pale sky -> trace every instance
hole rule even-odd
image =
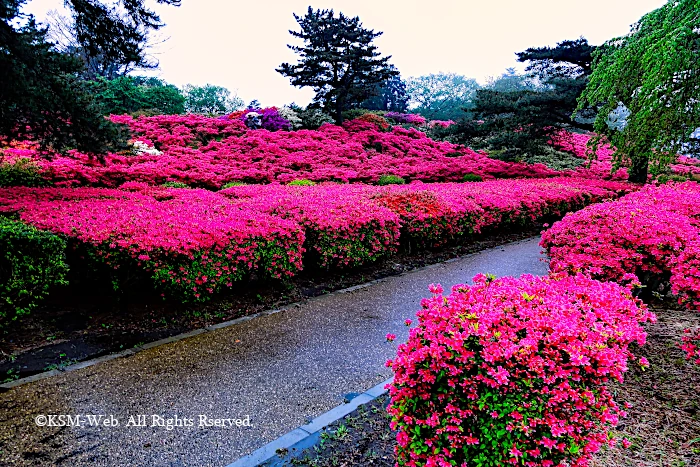
[[[292,40],[289,29],[299,30],[291,13],[303,15],[310,4],[315,8],[330,8],[350,16],[359,16],[365,27],[385,33],[375,41],[381,53],[392,56],[391,62],[396,65],[404,78],[440,72],[452,72],[472,77],[483,83],[490,76],[497,76],[509,67],[524,68],[515,59],[515,53],[532,46],[554,45],[560,41],[584,36],[596,46],[611,38],[629,32],[630,25],[646,13],[665,4],[665,0],[451,0],[314,0],[214,0],[183,0],[180,8],[152,3],[166,25],[161,34],[169,39],[158,47],[159,70],[154,74],[175,85],[212,83],[226,87],[240,96],[246,103],[256,98],[265,106],[280,106],[294,101],[298,104],[307,104],[313,96],[313,90],[293,88],[287,79],[274,70],[283,62],[295,62],[296,55],[285,46]],[[63,0],[30,0],[24,8],[42,20],[49,9],[62,9]]]

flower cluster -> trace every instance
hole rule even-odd
[[[258,109],[249,109],[230,115],[236,115],[232,118],[240,118],[241,121],[248,126],[253,129],[261,128],[270,131],[278,131],[282,130],[287,131],[291,130],[292,126],[290,122],[282,116],[276,107],[268,107],[270,108]],[[255,120],[257,124],[251,126],[251,120]]]
[[[633,342],[643,345],[646,336],[640,323],[654,319],[641,302],[633,298],[629,289],[610,283],[602,283],[583,276],[499,278],[477,275],[471,285],[456,285],[449,296],[443,297],[441,286],[431,285],[432,298],[423,300],[416,327],[412,328],[407,343],[399,345],[397,357],[387,363],[396,373],[390,388],[392,427],[397,430],[397,466],[510,465],[561,467],[585,466],[590,456],[606,443],[612,444],[607,432],[625,414],[615,402],[607,385],[610,380],[621,381],[632,355],[628,347]]]
[[[421,126],[426,124],[426,120],[423,116],[416,114],[403,113],[395,112],[385,112],[384,117],[394,121],[395,122],[401,124],[410,124],[414,125]]]
[[[437,127],[446,128],[456,123],[452,120],[446,120],[448,121],[440,120],[433,120],[428,123],[428,128],[433,128]]]
[[[605,280],[641,282],[649,286],[670,284],[672,292],[678,295],[681,302],[697,309],[700,303],[700,186],[693,181],[680,184],[670,184],[659,186],[647,186],[616,201],[598,204],[568,215],[543,234],[541,243],[551,257],[551,270],[572,273],[584,272],[594,278]]]
[[[693,331],[687,329],[682,339],[681,349],[685,351],[687,356],[687,360],[694,360],[696,364],[700,365],[700,328]]]

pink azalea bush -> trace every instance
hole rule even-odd
[[[601,280],[640,282],[650,286],[670,284],[671,292],[679,296],[679,302],[697,310],[700,304],[700,186],[693,181],[679,184],[668,184],[660,186],[649,185],[618,200],[591,206],[566,216],[543,233],[541,243],[551,259],[551,270],[574,274],[582,272]]]
[[[63,235],[87,251],[87,255],[94,263],[107,265],[115,271],[115,277],[126,275],[129,269],[143,272],[150,276],[156,287],[166,294],[189,301],[205,300],[212,294],[228,288],[252,271],[276,278],[289,277],[301,269],[303,232],[296,223],[233,205],[223,197],[208,191],[148,187],[142,184],[132,184],[126,187],[134,191],[90,188],[72,189],[43,189],[17,188],[0,190],[0,212],[18,212],[21,220],[42,229]]]
[[[117,279],[132,270],[148,276],[164,294],[189,300],[205,300],[251,274],[281,278],[293,277],[304,266],[327,268],[356,267],[395,253],[401,242],[421,248],[439,246],[487,230],[499,230],[511,225],[539,221],[551,215],[559,215],[599,199],[615,197],[629,189],[629,185],[616,182],[564,177],[551,179],[501,180],[465,184],[449,183],[382,186],[329,184],[307,186],[269,185],[238,186],[217,192],[195,189],[154,187],[140,182],[127,182],[118,189],[96,188],[36,188],[15,187],[0,189],[0,213],[16,213],[24,222],[65,236],[75,248],[84,250],[93,263],[108,265]]]
[[[254,186],[237,186],[218,192],[236,201],[236,205],[282,218],[295,221],[305,229],[305,250],[314,256],[310,261],[323,268],[357,266],[371,262],[396,251],[398,243],[400,220],[392,211],[373,202],[366,194],[366,190],[359,186],[345,186],[333,184],[317,186],[288,186],[276,185]]]
[[[392,186],[376,191],[375,199],[398,214],[402,221],[402,237],[406,242],[419,247],[436,247],[469,235],[489,230],[500,230],[509,225],[519,226],[533,223],[549,216],[560,216],[571,210],[578,209],[592,202],[617,196],[628,191],[630,186],[622,183],[561,177],[556,179],[534,180],[501,180],[470,184],[444,183],[427,184],[415,183],[405,186]]]
[[[452,120],[443,121],[445,120],[431,120],[428,124],[429,129],[430,128],[436,128],[434,127],[446,128],[456,123]]]
[[[193,115],[173,115],[149,117],[112,116],[112,120],[129,126],[135,139],[157,149],[163,154],[105,154],[103,163],[92,157],[73,150],[68,155],[54,154],[48,159],[40,156],[35,148],[6,148],[0,152],[0,164],[6,159],[28,158],[36,162],[43,177],[56,186],[89,186],[115,188],[126,182],[134,181],[157,185],[167,182],[181,182],[194,187],[217,189],[230,182],[262,183],[285,183],[297,179],[362,183],[376,183],[382,175],[390,173],[411,181],[462,181],[465,174],[476,174],[485,179],[499,178],[548,177],[562,175],[541,164],[512,163],[491,159],[485,155],[450,143],[431,140],[421,130],[395,127],[389,131],[381,131],[373,124],[356,120],[347,123],[342,127],[327,124],[316,130],[282,131],[248,130],[239,118],[229,119],[211,118]]]
[[[615,443],[608,436],[608,430],[624,415],[607,386],[611,380],[621,381],[633,356],[629,349],[630,343],[644,344],[646,335],[639,323],[655,319],[640,301],[632,297],[630,290],[612,283],[602,283],[581,275],[549,277],[494,278],[478,274],[471,285],[456,285],[449,296],[443,297],[441,286],[431,285],[432,298],[423,300],[416,327],[412,328],[407,342],[399,346],[397,357],[387,363],[395,372],[394,383],[390,386],[392,427],[397,430],[397,466],[489,466],[512,465],[559,467],[587,466],[590,458],[602,445]]]

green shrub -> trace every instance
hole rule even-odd
[[[477,174],[469,173],[468,173],[464,175],[463,180],[465,182],[479,182],[483,181],[483,177]]]
[[[65,278],[68,268],[65,261],[66,244],[63,239],[52,233],[40,230],[17,221],[0,217],[0,243],[3,247],[0,251],[0,327],[33,310],[48,293],[51,286],[68,284]]]
[[[20,158],[13,162],[4,162],[0,163],[0,187],[21,186],[35,187],[47,185],[46,180],[40,175],[38,165],[30,159],[24,158]]]
[[[406,182],[404,178],[394,175],[381,175],[378,181],[378,185],[382,186],[386,185],[399,184],[405,184]]]
[[[359,108],[355,108],[357,109],[352,109],[344,111],[342,113],[344,120],[353,120],[358,118],[364,115],[369,114],[379,115],[379,112],[372,111],[367,109]]]
[[[656,181],[660,184],[664,184],[670,182],[683,182],[688,181],[688,178],[684,176],[676,174],[661,174],[657,176]]]
[[[540,151],[533,153],[526,153],[522,155],[522,161],[531,164],[541,163],[553,170],[560,171],[573,170],[581,166],[586,163],[586,159],[574,155],[569,153],[557,150],[551,146],[547,146]]]
[[[323,112],[320,109],[309,108],[305,109],[300,109],[296,111],[301,121],[301,129],[307,129],[314,130],[326,123],[334,123],[334,119],[329,115]]]
[[[221,189],[225,189],[237,186],[243,186],[247,185],[246,183],[238,181],[231,181],[233,182],[229,182],[223,185]]]
[[[186,184],[182,182],[176,181],[170,181],[166,182],[161,185],[162,187],[171,188],[188,188],[190,187]]]
[[[317,185],[315,184],[317,183],[307,179],[297,179],[288,183],[289,186],[308,186]]]

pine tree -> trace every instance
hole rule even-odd
[[[314,103],[320,104],[328,113],[332,114],[339,125],[343,121],[342,112],[356,105],[371,96],[376,86],[399,73],[388,64],[390,56],[382,57],[372,42],[383,33],[362,27],[359,17],[350,18],[341,13],[336,17],[333,10],[314,10],[310,7],[304,17],[293,14],[302,31],[289,31],[292,36],[303,41],[304,46],[288,45],[290,49],[300,55],[298,64],[283,63],[276,71],[290,78],[293,85],[300,87],[312,87],[316,93]]]
[[[54,150],[74,148],[97,153],[116,148],[123,140],[120,129],[108,122],[102,115],[103,110],[95,99],[91,84],[80,79],[85,64],[78,58],[58,51],[46,38],[47,30],[39,26],[31,15],[24,14],[21,10],[27,0],[0,0],[0,134],[6,138],[33,139]],[[158,29],[162,24],[156,14],[144,6],[144,0],[122,0],[117,2],[124,13],[116,16],[114,6],[105,6],[97,0],[67,0],[66,4],[73,13],[78,37],[91,54],[116,57],[127,56],[134,58],[139,52],[139,37],[146,30]],[[178,5],[180,0],[160,0],[157,2]]]

